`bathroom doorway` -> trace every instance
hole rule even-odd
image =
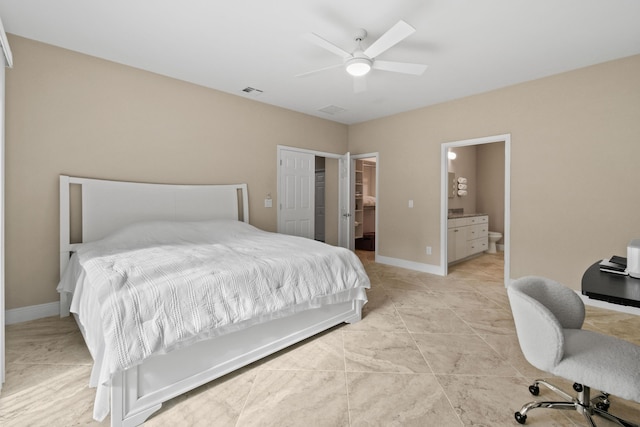
[[[489,215],[489,230],[494,231],[491,227],[501,229],[502,239],[498,242],[498,246],[504,249],[504,280],[505,286],[509,283],[510,271],[510,134],[493,136],[445,143],[441,145],[442,168],[441,187],[441,268],[444,276],[448,275],[448,255],[450,251],[448,239],[448,218],[451,207],[461,210],[466,214],[484,213]],[[456,166],[467,174],[471,174],[471,179],[468,183],[468,191],[463,191],[458,194],[452,181],[451,172],[456,170]],[[479,184],[487,188],[497,176],[504,180],[504,195],[500,194],[499,201],[488,191],[479,197],[477,191]],[[459,159],[450,159],[449,154],[457,151],[464,156]],[[467,165],[455,164],[456,160],[464,162],[466,157]],[[495,164],[497,157],[502,164]],[[481,167],[486,169],[483,171],[476,171]],[[490,161],[485,159],[495,159]]]

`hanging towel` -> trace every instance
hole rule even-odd
[[[467,195],[467,191],[465,190],[458,190],[458,196],[465,196]]]
[[[462,184],[466,184],[467,183],[467,179],[463,177],[459,177],[458,179],[458,183]]]

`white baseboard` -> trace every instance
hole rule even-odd
[[[34,320],[46,317],[57,316],[60,312],[60,302],[52,302],[43,304],[11,309],[5,311],[5,324],[7,325]]]
[[[438,265],[425,264],[406,260],[376,255],[375,262],[379,263],[408,269],[442,276],[444,275],[442,268]]]

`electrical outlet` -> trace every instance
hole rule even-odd
[[[426,249],[426,253],[427,255],[431,255],[432,253],[432,248],[431,246],[427,246]]]

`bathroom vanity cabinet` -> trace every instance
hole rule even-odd
[[[488,215],[476,215],[474,216],[464,216],[448,219],[447,259],[449,263],[455,262],[484,251],[488,249]]]

